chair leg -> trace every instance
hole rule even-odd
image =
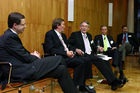
[[[53,89],[54,83],[53,85],[53,80],[51,78],[50,88],[51,86],[51,93],[53,93]]]

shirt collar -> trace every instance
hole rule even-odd
[[[107,35],[104,35],[102,34],[103,39],[105,36],[107,37]]]
[[[54,30],[58,36],[61,36],[61,32],[60,34],[57,30]]]
[[[12,29],[10,27],[10,29],[13,33],[17,34],[17,32],[16,32]]]
[[[82,36],[87,36],[86,32],[85,34],[81,32]]]

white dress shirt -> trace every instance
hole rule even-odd
[[[90,55],[92,50],[90,44],[89,40],[87,36],[87,34],[84,34],[81,32],[84,42],[85,48],[85,53],[89,54]]]
[[[106,34],[107,43],[107,47],[110,48],[111,48],[111,46],[107,37],[107,36]],[[105,36],[103,35],[102,34],[103,42],[104,44],[104,40]]]

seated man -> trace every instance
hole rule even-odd
[[[8,26],[9,28],[5,32],[0,38],[0,61],[4,62],[8,62],[12,63],[13,67],[11,77],[11,81],[14,82],[23,82],[27,81],[38,80],[42,78],[46,78],[49,77],[53,78],[57,78],[60,85],[64,93],[78,93],[77,89],[74,84],[68,72],[66,67],[63,65],[63,61],[62,57],[58,56],[52,57],[40,58],[40,54],[36,51],[35,51],[32,53],[31,53],[25,49],[18,35],[19,34],[23,33],[25,28],[26,28],[25,19],[24,15],[21,14],[17,12],[12,12],[14,13],[9,14],[8,19]]]
[[[123,66],[124,64],[126,53],[130,53],[132,49],[132,46],[135,46],[135,42],[136,40],[133,34],[128,32],[128,29],[126,25],[123,25],[122,28],[122,33],[117,36],[117,39],[118,49],[121,53],[122,51],[122,58]]]
[[[79,91],[85,91],[89,93],[95,93],[95,90],[94,89],[90,89],[89,86],[85,85],[85,77],[86,79],[85,75],[86,71],[85,70],[85,66],[84,59],[83,61],[80,57],[76,57],[73,51],[70,50],[68,46],[67,39],[65,35],[65,34],[61,33],[64,31],[65,24],[64,26],[64,20],[61,18],[58,18],[54,19],[54,20],[52,24],[52,30],[51,30],[47,32],[46,31],[45,39],[46,49],[48,54],[53,55],[60,55],[64,58],[66,63],[68,67],[70,67],[74,68],[74,72],[73,79],[76,86],[79,86]]]
[[[108,56],[113,58],[112,66],[116,67],[115,68],[115,73],[116,75],[118,71],[117,70],[119,67],[120,77],[119,75],[120,79],[126,79],[124,74],[123,71],[121,58],[121,54],[117,49],[116,45],[112,37],[108,35],[107,34],[107,30],[108,32],[107,26],[103,25],[100,27],[100,30],[102,34],[100,35],[96,35],[94,41],[95,45],[99,48],[96,50],[106,55],[108,55]]]
[[[75,51],[77,56],[81,56],[88,60],[89,61],[93,64],[95,64],[95,65],[107,80],[109,85],[111,85],[111,89],[114,90],[115,90],[120,87],[122,87],[125,83],[126,82],[122,79],[121,81],[115,77],[113,73],[109,62],[107,61],[105,61],[101,59],[94,55],[96,49],[96,45],[95,47],[93,40],[92,39],[91,33],[90,35],[87,31],[89,30],[89,22],[87,21],[82,21],[80,25],[80,31],[76,32],[73,32],[70,37],[69,40],[70,47],[74,50],[72,51]],[[125,82],[122,82],[123,81]]]

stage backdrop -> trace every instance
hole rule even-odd
[[[27,27],[22,35],[20,35],[22,41],[26,49],[27,48],[31,53],[35,50],[39,51],[42,55],[43,54],[43,50],[41,45],[44,41],[44,37],[46,32],[51,29],[52,21],[54,18],[59,17],[64,18],[66,27],[64,33],[69,37],[71,33],[71,32],[79,30],[79,26],[81,21],[83,20],[87,20],[91,23],[89,32],[94,36],[100,33],[99,29],[100,25],[104,24],[108,25],[108,3],[113,3],[113,20],[112,27],[109,28],[110,30],[109,34],[113,36],[116,41],[116,35],[121,32],[121,26],[122,24],[126,24],[127,16],[127,0],[74,0],[74,21],[70,22],[66,21],[68,20],[68,0],[0,0],[0,35],[2,35],[7,28],[7,21],[8,15],[10,12],[14,12],[16,11],[21,13],[25,15]]]

